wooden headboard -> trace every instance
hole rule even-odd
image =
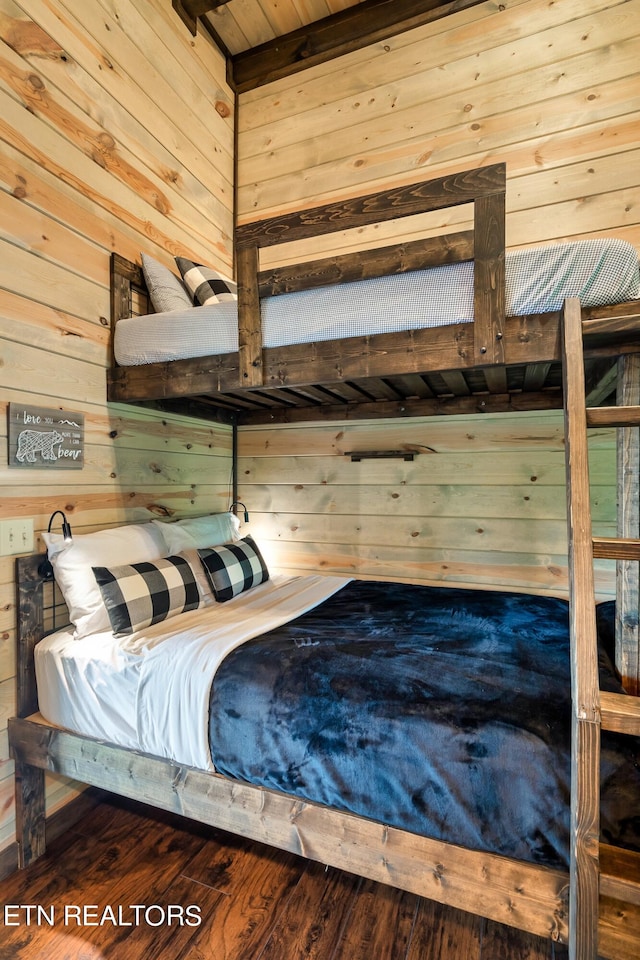
[[[68,609],[49,570],[43,567],[46,557],[43,553],[17,558],[15,567],[17,616],[17,716],[26,717],[38,711],[34,658],[34,651],[37,644],[43,637],[69,624]]]
[[[118,320],[129,317],[154,313],[141,266],[137,265],[112,251],[110,262],[111,318],[112,333]],[[111,363],[116,363],[112,352]],[[111,340],[113,352],[113,334]]]

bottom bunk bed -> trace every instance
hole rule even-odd
[[[261,564],[248,579],[251,587],[224,604],[202,596],[192,610],[121,637],[106,629],[78,638],[71,629],[58,630],[42,642],[46,584],[39,573],[42,557],[19,559],[21,718],[10,720],[10,744],[16,763],[18,833],[24,865],[44,852],[44,770],[52,771],[555,940],[567,941],[571,711],[568,604],[562,600],[524,595],[324,578],[269,578]],[[627,930],[640,922],[617,909],[615,884],[607,879],[607,864],[627,860],[638,870],[640,843],[638,742],[610,735],[603,742],[601,955],[618,959],[635,956]],[[613,609],[610,603],[598,606],[602,689],[623,692],[610,658]],[[35,712],[34,649],[42,713]],[[229,546],[203,552],[210,565]]]

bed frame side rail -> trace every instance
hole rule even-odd
[[[503,339],[505,312],[505,220],[506,164],[497,164],[439,178],[239,226],[236,232],[239,332],[240,387],[263,386],[260,298],[303,289],[474,259],[474,365],[487,366],[504,363]],[[259,253],[261,248],[469,203],[473,204],[474,230],[340,256],[259,272]]]

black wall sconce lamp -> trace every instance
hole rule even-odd
[[[71,528],[66,516],[62,510],[56,510],[51,516],[49,520],[47,532],[50,533],[55,517],[60,514],[62,520],[62,533],[65,544],[70,544],[73,540]],[[38,567],[38,574],[45,580],[53,580],[53,568],[49,559],[46,555]]]
[[[245,504],[239,501],[236,501],[231,504],[229,508],[229,512],[238,512],[234,509],[239,506],[243,508],[244,513],[243,518],[245,523],[249,523],[249,514],[245,505]]]

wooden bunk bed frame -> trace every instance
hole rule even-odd
[[[58,773],[546,937],[569,943],[571,960],[594,960],[597,954],[617,960],[636,960],[640,940],[640,855],[599,844],[599,727],[640,735],[640,701],[637,696],[613,697],[598,690],[592,557],[605,556],[636,565],[635,588],[627,581],[618,598],[637,600],[638,534],[605,541],[591,538],[586,427],[607,425],[625,427],[624,449],[638,446],[639,399],[587,411],[587,396],[603,404],[615,389],[610,370],[621,363],[624,396],[636,395],[639,303],[583,311],[574,299],[560,313],[504,319],[504,167],[500,165],[240,228],[238,235],[240,354],[109,370],[108,395],[110,401],[172,403],[178,409],[243,422],[401,415],[564,406],[566,427],[573,715],[572,789],[572,859],[569,873],[434,841],[346,813],[107,744],[51,726],[38,714],[32,651],[45,632],[46,585],[39,572],[40,556],[18,559],[18,716],[8,722],[11,751],[16,763],[16,816],[21,865],[26,866],[45,851],[44,770]],[[313,274],[312,284],[467,258],[475,254],[476,316],[475,323],[263,351],[260,338],[259,297],[306,285],[305,272]],[[260,246],[347,227],[464,202],[474,202],[475,232],[378,251],[262,274],[256,270]],[[136,287],[145,297],[139,268],[113,256],[113,321],[129,315]],[[626,500],[638,479],[622,469],[621,498]],[[637,630],[627,649],[638,658]],[[562,372],[563,388],[552,381],[556,369]],[[445,388],[433,390],[439,376]]]
[[[107,375],[107,398],[114,402],[151,403],[162,408],[243,424],[497,412],[558,408],[562,406],[560,331],[560,312],[505,318],[505,164],[498,164],[238,227],[236,238],[240,351],[235,353],[123,367],[112,366]],[[263,349],[259,304],[261,298],[332,284],[469,260],[474,262],[474,322]],[[260,272],[258,251],[265,247],[472,203],[474,229]],[[135,313],[152,313],[140,267],[115,254],[112,258],[112,324]],[[612,391],[610,371],[620,351],[638,347],[609,343],[596,328],[585,356],[590,393],[600,402],[602,389]],[[584,310],[584,320],[617,320],[617,334],[637,319],[638,303]]]

